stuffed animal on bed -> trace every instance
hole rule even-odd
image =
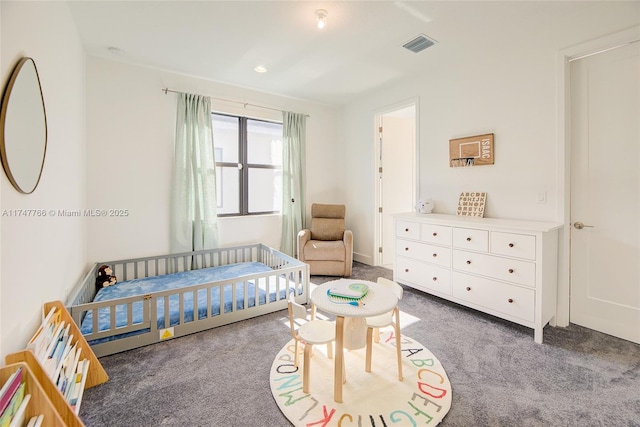
[[[96,279],[96,286],[97,290],[101,289],[101,288],[113,285],[117,283],[117,279],[116,276],[112,275],[112,269],[107,265],[102,265],[98,271],[98,275]]]

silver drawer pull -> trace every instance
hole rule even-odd
[[[508,303],[512,303],[515,301],[511,298],[509,298],[508,301]]]
[[[471,264],[471,260],[467,260],[466,263],[466,264],[470,265]]]
[[[471,291],[471,287],[466,287],[466,291]]]
[[[438,233],[437,235],[437,232],[434,232],[432,235],[435,237],[437,237]]]
[[[435,253],[431,256],[436,257],[437,257],[437,253]]]
[[[508,269],[508,271],[510,274],[514,273],[514,269]]]
[[[433,277],[432,279],[433,281],[437,281],[437,277]]]

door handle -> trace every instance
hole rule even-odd
[[[591,225],[586,225],[583,223],[579,221],[577,221],[573,224],[575,228],[581,230],[579,229],[587,228],[591,228],[595,227]]]

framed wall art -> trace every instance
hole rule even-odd
[[[484,213],[487,192],[461,192],[457,209],[457,215],[464,216],[483,217]]]
[[[449,140],[450,150],[449,154],[450,160],[450,167],[464,167],[471,166],[490,165],[494,164],[494,133],[454,139]]]

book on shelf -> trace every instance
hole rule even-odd
[[[21,370],[16,370],[16,371],[12,373],[9,377],[4,383],[0,389],[0,404],[1,406],[1,402],[4,400],[3,398],[14,378],[18,373]]]
[[[16,391],[12,394],[10,401],[4,410],[0,414],[0,427],[9,427],[12,419],[20,407],[24,399],[25,393],[25,383],[21,382]]]
[[[70,337],[69,333],[70,327],[70,323],[65,326],[65,322],[61,321],[57,331],[54,334],[54,339],[50,345],[46,352],[47,356],[43,361],[43,367],[52,380],[55,380],[55,374],[60,362],[62,355]]]
[[[56,385],[64,395],[67,387],[70,376],[70,372],[77,363],[74,364],[76,353],[76,345],[72,343],[67,349],[63,355],[62,361],[59,364],[55,374],[53,378],[57,378]]]
[[[88,375],[89,363],[89,359],[84,359],[79,362],[74,378],[73,385],[73,390],[70,395],[68,399],[69,403],[76,414],[80,413],[79,412],[83,394],[82,392],[84,389],[86,381]]]
[[[70,352],[73,347],[75,347],[75,343],[72,344],[73,335],[69,335],[65,340],[64,344],[60,344],[61,349],[56,351],[56,353],[53,358],[55,369],[53,374],[51,378],[57,382],[62,375],[61,371],[65,365],[69,363],[67,360]]]
[[[28,343],[27,348],[33,352],[39,360],[43,355],[43,354],[49,346],[53,339],[54,332],[61,321],[61,315],[59,311],[57,311],[55,307],[52,307],[47,315],[43,317],[43,320],[41,325]]]
[[[26,426],[27,427],[41,427],[42,424],[44,419],[44,415],[40,415],[31,417]]]
[[[36,337],[32,338],[29,347],[33,352],[45,373],[77,414],[79,410],[82,394],[87,379],[89,359],[80,360],[81,350],[77,339],[71,331],[71,321],[64,322],[61,308],[53,307],[43,319],[43,323],[38,330]]]
[[[59,388],[68,401],[69,389],[74,385],[74,375],[75,375],[81,353],[81,348],[73,348],[68,355],[65,364],[61,373],[62,383]]]
[[[19,388],[22,383],[23,373],[22,368],[18,368],[7,380],[0,391],[0,414],[3,414],[11,402],[16,392]]]
[[[22,400],[10,421],[9,427],[23,427],[26,416],[26,409],[28,404],[30,400],[31,395],[27,393]]]

